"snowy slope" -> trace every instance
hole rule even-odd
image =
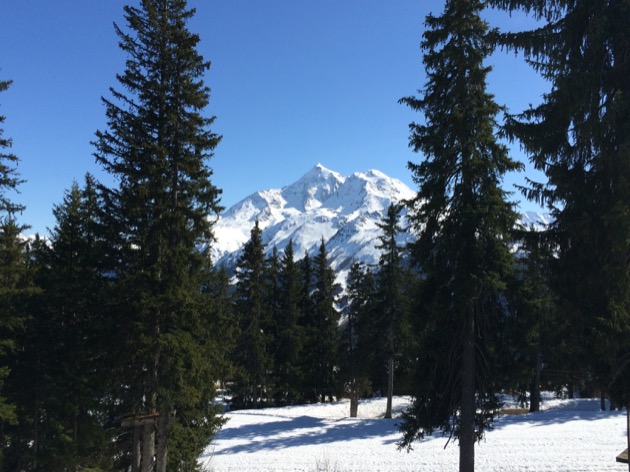
[[[375,170],[355,173],[349,177],[345,177],[318,164],[296,182],[283,188],[260,191],[249,196],[224,212],[214,228],[217,240],[213,247],[213,260],[219,265],[224,264],[229,268],[234,267],[243,246],[249,239],[254,222],[258,219],[267,252],[271,252],[274,246],[281,252],[292,239],[296,258],[301,259],[307,251],[311,255],[316,253],[323,237],[332,267],[338,275],[338,281],[345,279],[345,273],[353,261],[360,260],[369,264],[376,264],[380,255],[375,246],[375,240],[381,234],[376,224],[381,221],[390,203],[413,197],[414,192],[401,182]],[[401,243],[410,238],[407,234],[401,238]]]
[[[436,435],[416,444],[412,453],[398,452],[396,443],[401,437],[395,426],[399,419],[382,420],[386,399],[374,399],[360,403],[358,419],[348,418],[349,402],[257,410],[235,411],[227,414],[229,421],[199,460],[212,472],[322,471],[334,472],[357,471],[379,471],[388,472],[411,471],[453,471],[458,469],[458,446],[452,442],[444,449],[448,439]],[[476,470],[487,472],[546,471],[625,471],[629,466],[615,462],[616,455],[626,448],[626,418],[624,412],[599,412],[599,400],[548,400],[541,413],[500,416],[484,441],[476,445]],[[394,398],[395,411],[400,412],[409,402],[409,398]]]

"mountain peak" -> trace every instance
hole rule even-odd
[[[321,164],[322,163],[317,163],[314,167],[301,177],[296,183],[306,181],[315,181],[317,182],[331,180],[342,182],[346,179],[338,173],[329,169]]]
[[[317,250],[323,237],[326,244],[331,265],[338,275],[338,281],[343,282],[347,271],[353,261],[361,260],[369,264],[377,264],[380,253],[374,246],[380,232],[377,223],[381,221],[390,203],[396,203],[413,195],[412,191],[401,182],[375,170],[355,173],[347,178],[319,163],[295,182],[280,189],[273,189],[256,192],[227,210],[214,228],[216,242],[213,248],[213,260],[219,264],[225,264],[229,269],[233,267],[243,246],[248,240],[255,220],[259,219],[263,241],[270,252],[274,246],[281,252],[292,239],[296,256],[300,259],[306,251],[310,254]]]
[[[296,182],[282,189],[282,194],[286,201],[288,206],[304,211],[322,206],[325,200],[336,191],[341,184],[345,181],[345,178],[336,172],[330,170],[319,163]]]

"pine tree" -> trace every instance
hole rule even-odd
[[[298,265],[294,259],[293,243],[290,239],[284,251],[281,262],[279,297],[280,306],[279,317],[277,321],[277,335],[275,353],[277,403],[282,404],[292,404],[299,403],[303,397],[299,387],[301,383],[300,360],[303,342],[303,330],[299,323],[301,318],[300,305],[301,294],[300,289],[300,273]]]
[[[345,307],[345,319],[342,325],[339,344],[340,353],[339,358],[340,380],[343,384],[341,389],[350,399],[350,417],[357,417],[360,397],[367,393],[370,387],[370,382],[369,378],[373,348],[376,336],[366,329],[370,324],[373,318],[375,309],[375,286],[374,279],[370,271],[362,263],[354,262],[351,267],[348,276],[346,294],[342,302]]]
[[[14,441],[7,457],[7,468],[18,470],[28,459],[31,468],[39,470],[62,470],[80,467],[112,466],[108,456],[110,437],[104,426],[102,403],[98,400],[104,397],[107,373],[100,364],[105,351],[101,342],[103,330],[98,328],[102,324],[105,292],[102,288],[106,285],[97,265],[99,243],[93,231],[96,216],[95,181],[88,174],[84,190],[75,183],[64,197],[64,201],[53,209],[57,223],[51,233],[48,243],[38,238],[34,240],[30,254],[36,283],[40,290],[34,297],[26,330],[20,341],[20,348],[16,363],[20,368],[11,379],[11,386],[20,405],[18,412],[20,426],[14,430]]]
[[[316,334],[313,294],[314,290],[314,275],[311,257],[306,250],[304,256],[299,264],[301,276],[300,285],[300,299],[299,308],[301,316],[299,320],[299,325],[303,333],[302,359],[300,363],[301,381],[300,390],[303,392],[304,400],[308,402],[314,402],[318,401],[315,374],[316,369],[315,365],[317,361],[316,354],[316,342],[314,341]]]
[[[503,322],[501,331],[504,335],[501,357],[505,360],[505,385],[520,393],[523,402],[528,400],[530,413],[539,411],[541,402],[542,367],[544,363],[546,376],[545,383],[548,388],[560,390],[566,377],[559,375],[562,371],[569,371],[564,361],[574,358],[575,353],[569,351],[566,343],[572,336],[572,329],[566,319],[559,317],[550,285],[551,280],[550,273],[553,262],[553,244],[549,239],[547,231],[528,228],[515,232],[520,246],[515,258],[515,276],[512,280],[507,295],[510,313]]]
[[[605,390],[626,368],[623,359],[628,351],[627,339],[630,334],[630,267],[627,255],[630,251],[630,64],[628,58],[630,6],[623,0],[579,0],[575,1],[493,0],[491,4],[507,10],[524,9],[544,24],[536,30],[502,35],[499,41],[511,48],[522,51],[532,67],[551,83],[551,91],[543,96],[543,103],[510,118],[507,128],[508,134],[522,143],[534,165],[546,175],[547,183],[531,182],[525,191],[528,197],[549,206],[553,219],[550,229],[555,235],[558,257],[553,280],[554,290],[567,317],[571,317],[574,330],[582,334],[577,342],[582,346],[589,377],[596,377],[600,388]]]
[[[126,70],[117,76],[121,89],[111,89],[112,99],[103,99],[106,109],[107,129],[96,133],[96,160],[118,181],[118,187],[104,190],[112,266],[109,272],[116,278],[119,306],[111,321],[119,333],[119,357],[115,367],[122,380],[115,404],[121,412],[131,413],[131,418],[122,424],[130,427],[119,439],[127,441],[126,453],[118,456],[133,470],[179,470],[195,467],[197,457],[219,424],[209,403],[214,393],[214,368],[211,362],[213,350],[217,348],[211,337],[212,321],[208,318],[203,287],[207,279],[209,259],[207,249],[212,239],[210,215],[217,213],[219,191],[211,182],[212,172],[207,163],[220,138],[208,129],[214,120],[201,115],[209,100],[209,90],[201,79],[210,66],[197,51],[198,37],[186,28],[194,13],[185,0],[142,0],[139,7],[125,6],[128,33],[116,26],[120,47],[127,55]],[[197,450],[181,454],[184,439],[176,434],[184,424],[196,440],[185,444],[194,444]]]
[[[312,294],[313,306],[312,319],[310,323],[312,328],[310,341],[311,347],[308,355],[313,356],[311,360],[312,366],[311,376],[316,398],[324,402],[327,396],[332,400],[335,390],[335,369],[337,362],[337,353],[339,313],[335,310],[335,304],[338,288],[334,282],[334,274],[329,264],[324,240],[322,239],[318,253],[314,259],[314,290]]]
[[[377,309],[379,320],[378,324],[383,337],[379,343],[382,347],[382,353],[386,359],[387,369],[387,380],[386,384],[387,398],[387,404],[385,418],[392,418],[392,400],[394,388],[394,377],[395,361],[397,357],[401,357],[410,329],[408,317],[408,306],[404,284],[405,277],[401,259],[401,249],[398,245],[397,238],[402,230],[399,223],[400,208],[391,203],[382,221],[376,225],[381,229],[382,233],[379,237],[379,244],[375,247],[382,251],[379,261],[379,271],[377,275],[378,290],[377,295]]]
[[[16,203],[11,199],[9,194],[17,191],[18,187],[23,181],[19,176],[17,172],[17,166],[19,162],[19,158],[14,154],[9,151],[12,145],[12,140],[8,138],[3,137],[4,130],[0,127],[0,217],[5,221],[12,218],[19,212],[23,211],[24,206]],[[0,81],[0,93],[7,91],[12,83],[12,81]],[[0,126],[2,126],[6,118],[0,114]]]
[[[492,377],[493,365],[491,353],[493,326],[502,315],[501,298],[512,263],[508,243],[517,216],[500,185],[504,173],[520,167],[508,157],[506,148],[495,139],[496,115],[501,110],[486,91],[486,77],[490,69],[482,64],[491,52],[487,25],[479,16],[485,3],[474,0],[450,0],[441,16],[427,15],[423,44],[427,81],[421,98],[406,97],[401,101],[424,115],[423,124],[411,123],[410,147],[426,156],[422,162],[408,164],[419,189],[411,206],[413,223],[420,234],[415,250],[417,261],[427,277],[426,286],[433,289],[427,294],[430,318],[426,325],[423,362],[426,375],[401,428],[404,435],[400,446],[410,447],[412,442],[439,428],[456,436],[460,445],[460,471],[474,471],[474,442],[483,435],[496,407]]]
[[[272,365],[270,350],[272,339],[270,334],[271,322],[267,294],[267,272],[265,266],[264,245],[262,241],[262,233],[257,219],[251,231],[251,237],[244,247],[237,265],[237,281],[235,299],[239,330],[235,354],[235,362],[240,368],[240,374],[233,389],[233,406],[241,408],[257,408],[264,405],[272,390],[271,380],[269,375]]]
[[[28,302],[33,288],[26,255],[28,244],[21,234],[27,227],[18,223],[17,214],[23,210],[24,206],[14,202],[11,197],[16,193],[22,181],[17,173],[18,157],[10,151],[12,140],[3,136],[4,130],[0,128],[0,437],[2,444],[0,451],[0,468],[2,468],[4,450],[11,445],[15,438],[7,438],[7,428],[15,424],[17,419],[16,404],[7,399],[9,392],[5,387],[5,382],[10,373],[10,365],[15,361],[14,354],[18,347],[18,338],[22,333],[28,317]],[[0,93],[8,90],[12,81],[0,81]],[[4,122],[6,118],[0,114],[0,127]]]

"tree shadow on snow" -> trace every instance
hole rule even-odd
[[[278,421],[244,425],[222,430],[216,438],[217,443],[224,441],[241,440],[245,443],[224,447],[217,447],[215,455],[255,452],[263,450],[278,450],[307,445],[315,445],[341,443],[349,440],[366,439],[386,436],[396,430],[395,420],[373,419],[327,419],[308,416],[300,416],[289,419],[283,418]]]

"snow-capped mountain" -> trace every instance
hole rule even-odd
[[[214,227],[216,241],[213,246],[213,260],[219,265],[224,264],[230,269],[234,267],[245,243],[249,240],[251,231],[257,218],[268,255],[276,247],[281,254],[289,241],[293,241],[295,257],[300,260],[307,251],[312,256],[318,251],[322,238],[325,242],[330,264],[337,275],[337,281],[343,283],[348,269],[353,262],[362,261],[368,264],[377,264],[380,254],[376,246],[381,231],[377,225],[382,219],[389,205],[414,196],[414,192],[403,183],[376,170],[355,173],[349,177],[345,177],[318,164],[295,183],[282,188],[259,191],[239,202],[224,212]],[[401,243],[412,238],[409,234],[402,234]]]
[[[256,218],[262,231],[262,239],[269,255],[275,246],[280,254],[292,239],[296,259],[301,259],[306,252],[314,256],[319,249],[322,238],[325,242],[330,263],[337,276],[336,281],[344,287],[347,273],[352,263],[358,260],[367,264],[377,264],[381,253],[376,247],[381,231],[377,225],[383,218],[390,204],[413,198],[415,193],[401,181],[391,178],[377,170],[357,172],[347,178],[318,164],[296,182],[280,189],[272,189],[256,192],[233,206],[223,213],[214,227],[216,240],[212,249],[212,259],[218,265],[225,265],[230,272],[234,269],[243,247],[248,240]],[[526,212],[520,216],[520,224],[540,230],[550,222],[550,216],[544,213]],[[409,233],[400,234],[400,246],[412,240],[413,236]],[[403,211],[401,226],[407,227]]]

